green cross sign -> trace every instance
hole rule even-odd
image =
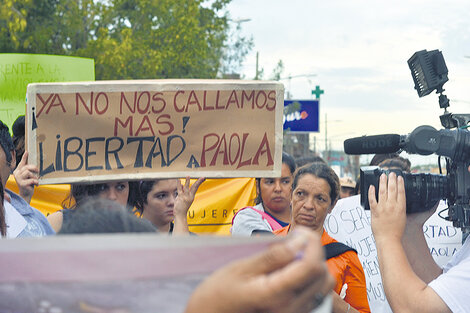
[[[312,95],[315,95],[316,99],[319,99],[321,94],[325,93],[323,92],[325,91],[319,88],[321,87],[317,85],[315,88],[316,89],[311,91]]]

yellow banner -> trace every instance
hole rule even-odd
[[[200,187],[196,195],[193,203],[188,212],[188,222],[190,231],[195,233],[202,234],[207,233],[221,235],[230,235],[231,222],[234,215],[239,209],[252,204],[256,196],[255,178],[234,178],[232,179],[207,179]],[[70,185],[42,185],[36,187],[34,195],[31,201],[31,205],[47,215],[63,208],[61,205],[68,195],[70,191]],[[7,182],[6,188],[18,193],[18,188],[12,175]]]

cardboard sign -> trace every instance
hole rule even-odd
[[[153,80],[147,81],[114,81],[71,83],[32,84],[28,86],[27,121],[28,149],[30,153],[30,161],[39,167],[40,184],[55,183],[96,182],[102,181],[181,177],[189,175],[193,177],[274,177],[280,175],[282,150],[283,85],[275,82],[210,80]]]
[[[386,298],[380,272],[375,243],[371,228],[371,219],[369,210],[364,210],[360,204],[360,195],[340,199],[325,220],[325,228],[329,235],[337,240],[350,246],[357,250],[359,258],[362,264],[366,279],[366,284],[369,304],[372,312],[392,312]],[[423,231],[430,250],[431,254],[438,265],[442,266],[448,262],[461,245],[462,237],[461,230],[453,227],[451,222],[444,220],[438,216],[438,212],[445,208],[445,204],[442,200],[434,215],[429,218],[423,227]]]
[[[55,82],[78,81],[89,81],[95,79],[94,70],[94,60],[89,58],[36,54],[18,54],[14,53],[10,54],[0,54],[0,120],[10,127],[19,115],[25,115],[25,102],[27,85],[34,82]]]

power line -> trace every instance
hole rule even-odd
[[[311,77],[314,77],[318,75],[316,74],[302,74],[298,75],[292,75],[278,79],[281,80],[291,80],[293,78]]]

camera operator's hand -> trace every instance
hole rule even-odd
[[[404,182],[403,177],[391,172],[388,177],[384,174],[380,175],[378,199],[378,203],[375,194],[375,189],[372,184],[369,188],[369,202],[371,210],[371,220],[373,234],[376,241],[384,240],[388,241],[392,239],[401,241],[405,228],[406,222],[406,202]]]

